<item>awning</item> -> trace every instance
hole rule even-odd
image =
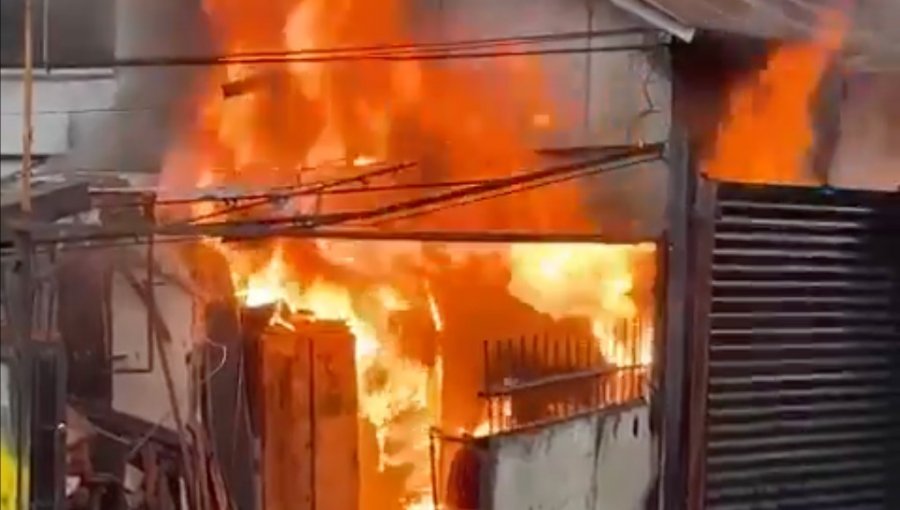
[[[900,4],[898,0],[658,0],[632,0],[655,8],[682,24],[694,28],[720,31],[756,37],[778,39],[807,38],[814,34],[819,21],[827,9],[841,8],[853,18],[853,24],[846,39],[847,62],[855,67],[900,70]]]

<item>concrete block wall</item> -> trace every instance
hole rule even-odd
[[[493,437],[489,440],[490,462],[484,477],[489,508],[495,510],[636,510],[643,508],[653,482],[654,473],[653,442],[649,428],[649,407],[641,404],[627,409],[599,412],[535,430]]]

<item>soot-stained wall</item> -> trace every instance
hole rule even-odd
[[[491,510],[549,509],[556,510],[635,510],[643,508],[651,488],[655,470],[648,407],[642,404],[635,407],[612,411],[602,411],[536,430],[494,437],[489,440],[491,461],[483,477],[487,486],[485,492]]]

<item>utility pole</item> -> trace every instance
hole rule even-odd
[[[24,47],[23,96],[23,136],[21,184],[21,206],[24,214],[30,214],[32,209],[31,194],[32,141],[33,75],[33,40],[32,36],[33,0],[24,0]]]

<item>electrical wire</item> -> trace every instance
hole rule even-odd
[[[416,165],[408,162],[374,169],[355,175],[317,183],[310,184],[280,193],[251,201],[246,203],[224,208],[189,219],[186,223],[195,223],[212,218],[243,211],[280,200],[284,200],[304,193],[314,195],[334,187],[357,182],[364,182],[368,179],[397,173]]]
[[[486,179],[443,181],[384,185],[330,189],[318,191],[303,191],[291,192],[292,197],[313,195],[317,196],[377,193],[417,190],[428,190],[478,185],[484,183]],[[165,199],[155,201],[153,205],[164,206],[184,205],[208,202],[236,202],[255,199],[266,198],[273,200],[277,200],[285,197],[284,192],[273,192],[271,193],[257,193],[227,197],[208,197]],[[104,204],[96,204],[99,209],[111,209],[129,207],[135,207],[145,204],[139,200],[129,202],[119,202]],[[140,195],[141,191],[135,191],[133,195]],[[100,190],[99,195],[104,195]]]
[[[309,226],[330,226],[351,221],[368,220],[431,206],[475,195],[482,195],[540,181],[558,176],[577,172],[590,168],[613,163],[619,160],[651,154],[661,153],[663,144],[651,144],[646,146],[617,151],[604,156],[574,163],[565,164],[487,181],[483,184],[449,191],[442,193],[400,202],[396,202],[374,209],[362,211],[355,211],[325,215],[310,221]]]
[[[577,179],[588,177],[611,171],[622,169],[637,165],[661,160],[659,154],[645,158],[628,161],[615,165],[587,170],[545,181],[534,183],[513,189],[458,202],[454,202],[443,206],[425,210],[411,212],[400,216],[381,219],[367,224],[367,226],[378,226],[387,223],[431,214],[492,199],[536,189]]]
[[[377,53],[353,55],[308,56],[287,54],[283,56],[217,57],[165,57],[122,59],[86,64],[56,65],[56,69],[68,69],[106,67],[113,68],[170,67],[196,67],[225,66],[235,64],[271,64],[312,63],[319,64],[349,62],[387,62],[465,60],[529,56],[543,56],[614,52],[645,51],[657,48],[663,43],[651,43],[567,48],[554,48],[513,51],[494,51],[413,53],[396,55]]]
[[[615,164],[598,167],[597,159],[587,163],[555,167],[488,181],[485,185],[466,188],[445,194],[435,195],[411,201],[399,202],[375,209],[322,216],[317,222],[315,217],[304,218],[305,223],[298,224],[297,218],[269,218],[251,221],[193,225],[171,225],[167,227],[179,227],[167,233],[165,226],[154,234],[176,236],[175,243],[206,236],[217,237],[228,236],[244,238],[251,237],[289,235],[299,228],[310,237],[341,237],[341,232],[315,232],[314,227],[330,226],[363,220],[378,220],[385,216],[401,214],[424,213],[420,208],[450,203],[463,206],[466,202],[457,203],[452,201],[479,197],[483,200],[500,196],[533,189],[584,176],[586,168],[590,175],[620,168]],[[95,243],[88,245],[92,249],[117,246],[132,246],[140,242],[146,232],[120,231],[91,228],[80,235],[68,234],[62,229],[63,234],[52,238],[35,239],[39,243],[90,241],[112,241],[105,243]],[[660,158],[660,146],[652,145],[631,157],[651,156],[623,162],[626,166]],[[260,233],[242,232],[241,229],[264,228]],[[624,159],[629,154],[618,154],[617,159]],[[167,239],[156,239],[159,244]]]
[[[316,48],[247,52],[211,56],[151,57],[124,58],[87,62],[53,63],[48,68],[56,70],[90,68],[196,66],[223,65],[238,63],[269,63],[300,62],[321,63],[366,60],[426,60],[452,58],[481,58],[507,56],[522,54],[541,54],[545,51],[555,52],[560,50],[527,50],[523,52],[494,52],[456,53],[460,50],[473,50],[575,41],[588,38],[597,38],[644,34],[648,35],[659,34],[659,30],[643,28],[628,28],[597,31],[580,31],[540,34],[528,36],[477,39],[437,42],[387,44],[329,48]],[[578,48],[581,52],[594,50],[599,51],[616,51],[620,46],[601,46],[592,48]]]
[[[464,49],[480,49],[501,46],[519,46],[533,44],[544,44],[556,42],[565,42],[586,39],[632,35],[651,35],[660,33],[657,29],[637,27],[594,31],[590,30],[548,33],[520,36],[485,38],[449,41],[441,41],[410,43],[380,44],[376,45],[339,47],[327,49],[315,48],[292,50],[283,50],[242,52],[224,56],[227,58],[306,55],[407,52]]]
[[[143,447],[146,443],[150,441],[155,433],[162,427],[164,422],[171,417],[172,412],[169,410],[161,417],[142,435],[133,441],[128,441],[125,443],[133,445],[124,458],[129,459],[133,458]],[[222,357],[218,367],[206,375],[201,384],[206,386],[211,381],[213,376],[223,368],[228,358],[227,347],[207,339],[208,344],[213,345],[222,349]]]

